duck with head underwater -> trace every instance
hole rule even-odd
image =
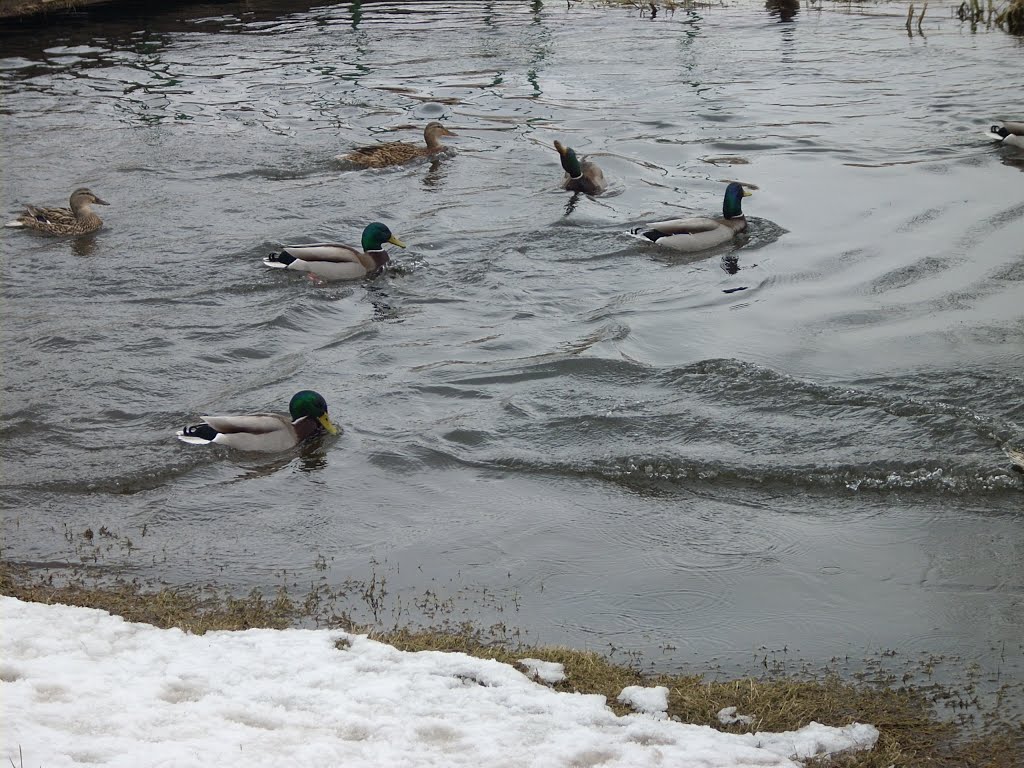
[[[742,211],[741,199],[752,194],[750,190],[738,182],[732,182],[727,186],[724,197],[722,217],[697,217],[653,222],[643,227],[630,230],[632,235],[671,249],[684,252],[695,252],[711,248],[726,243],[736,235],[747,230],[747,221]]]
[[[351,162],[361,166],[377,168],[403,164],[420,157],[432,156],[443,152],[446,148],[439,139],[444,136],[458,136],[438,121],[431,121],[424,129],[425,146],[400,141],[390,142],[370,146],[360,147],[344,155],[340,155],[337,159]]]
[[[402,248],[407,246],[395,236],[385,224],[375,221],[364,228],[361,241],[362,250],[335,243],[304,244],[286,246],[279,251],[270,254],[262,261],[267,267],[309,272],[327,281],[359,279],[374,273],[383,268],[390,260],[389,253],[382,247],[387,242]]]
[[[330,421],[326,402],[320,394],[311,390],[302,390],[293,396],[289,404],[290,417],[283,414],[271,413],[219,416],[201,416],[203,423],[185,427],[175,434],[179,440],[192,444],[203,444],[216,443],[244,451],[273,452],[286,450],[323,431],[338,435],[339,429]]]
[[[564,145],[560,141],[554,140],[554,147],[559,153],[561,165],[566,175],[562,183],[564,189],[589,195],[597,195],[603,192],[606,186],[602,170],[597,164],[589,160],[580,161],[573,149]]]
[[[98,230],[103,224],[102,219],[92,210],[92,205],[109,205],[89,189],[82,187],[74,190],[69,199],[70,208],[27,206],[15,221],[8,222],[5,226],[11,228],[25,228],[55,235],[82,235]]]

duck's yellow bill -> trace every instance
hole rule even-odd
[[[397,237],[393,235],[389,238],[388,242],[402,248],[404,248],[407,246]]]
[[[325,430],[331,434],[334,435],[338,434],[339,430],[330,420],[326,413],[318,417],[318,421]]]
[[[746,187],[743,187],[743,196],[745,197],[752,196],[753,192],[753,191]]]

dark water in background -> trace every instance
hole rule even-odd
[[[979,135],[995,118],[1024,116],[1024,44],[1000,32],[971,31],[932,7],[919,35],[907,36],[902,4],[801,11],[787,24],[756,3],[643,19],[635,11],[537,2],[464,3],[384,2],[276,10],[270,5],[190,6],[145,19],[98,13],[2,34],[3,210],[28,202],[59,204],[81,183],[109,201],[102,232],[78,242],[3,232],[3,558],[34,563],[94,561],[143,580],[241,589],[387,578],[387,621],[415,620],[425,588],[480,624],[502,619],[542,643],[634,649],[659,665],[742,667],[781,647],[812,662],[894,648],[905,658],[946,653],[991,675],[1020,665],[1024,624],[1024,485],[999,448],[1024,441],[1024,152],[995,148]],[[172,432],[199,414],[282,408],[298,388],[322,391],[344,435],[278,458],[246,457],[179,444]],[[365,222],[383,219],[410,247],[393,254],[401,268],[371,282],[323,285],[263,268],[259,258],[281,241],[357,240]],[[720,208],[724,181],[736,178],[759,188],[744,204],[754,228],[747,244],[696,257],[669,257],[624,235],[631,223]],[[392,171],[345,171],[332,156],[374,138],[417,139],[425,122],[440,116],[460,134],[453,157]],[[611,194],[570,204],[551,143],[556,138],[596,157],[613,183]]]

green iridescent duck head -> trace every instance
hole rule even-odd
[[[726,219],[737,218],[743,216],[742,207],[742,198],[751,195],[751,191],[738,182],[733,182],[728,185],[725,194],[723,204],[723,214]]]
[[[558,151],[562,168],[571,178],[579,178],[582,174],[582,168],[579,160],[575,152],[572,148],[564,146],[560,141],[556,140],[553,147]]]
[[[379,222],[375,222],[366,226],[362,234],[362,247],[365,252],[381,251],[385,243],[390,243],[402,248],[406,247],[404,243],[395,236],[385,224]]]
[[[302,390],[293,396],[289,404],[289,412],[293,421],[306,417],[316,420],[329,434],[338,434],[338,429],[329,419],[326,401],[319,393],[311,390]]]

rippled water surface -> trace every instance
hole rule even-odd
[[[812,661],[879,650],[950,654],[990,671],[1020,662],[1024,621],[1022,484],[1000,449],[1024,440],[1024,152],[994,147],[980,135],[994,119],[1024,117],[1022,42],[1000,32],[968,29],[938,7],[908,36],[901,4],[800,10],[787,21],[756,3],[643,18],[634,10],[539,2],[386,2],[297,7],[182,6],[159,18],[99,12],[2,34],[3,210],[12,215],[21,203],[64,204],[72,188],[86,184],[111,203],[97,235],[69,241],[8,230],[3,233],[4,558],[27,563],[97,562],[148,579],[242,589],[386,577],[393,620],[428,587],[444,600],[470,594],[474,621],[504,620],[544,643],[635,649],[657,664],[744,664],[764,649],[787,648]],[[322,391],[345,434],[279,457],[244,456],[179,444],[172,432],[202,413],[281,409],[298,388]],[[352,241],[371,220],[384,220],[408,245],[389,272],[368,282],[322,284],[264,268],[259,259],[282,241]],[[699,257],[670,256],[625,235],[631,224],[720,208],[724,181],[752,184],[750,237]],[[440,161],[380,171],[345,168],[333,156],[373,140],[417,140],[427,119],[441,119],[460,135]],[[598,199],[561,192],[555,137],[601,163],[612,187]]]

